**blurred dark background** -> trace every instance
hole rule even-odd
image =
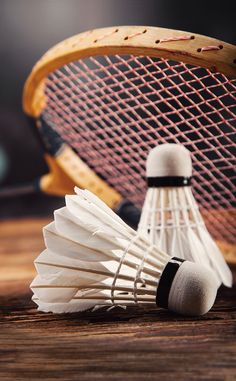
[[[47,172],[47,167],[42,157],[42,151],[22,111],[21,101],[23,85],[33,65],[45,51],[56,43],[82,31],[102,27],[116,25],[150,25],[182,30],[207,35],[235,44],[236,40],[235,19],[235,1],[216,2],[206,1],[142,0],[0,0],[0,52],[1,56],[0,65],[0,188],[29,181]],[[0,218],[30,215],[48,214],[54,209],[62,204],[63,200],[57,197],[51,197],[40,195],[30,195],[7,199],[0,199]]]

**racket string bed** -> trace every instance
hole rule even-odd
[[[50,74],[46,81],[47,105],[43,112],[43,116],[47,122],[80,157],[106,181],[137,206],[141,207],[144,199],[145,177],[145,162],[148,151],[158,143],[170,142],[184,144],[192,153],[194,169],[193,190],[208,228],[215,239],[231,243],[235,242],[236,230],[233,222],[234,218],[235,142],[236,80],[228,78],[220,73],[213,73],[207,69],[161,58],[113,55],[86,58],[70,63]],[[201,49],[213,49],[212,45]],[[222,229],[226,224],[230,229]]]

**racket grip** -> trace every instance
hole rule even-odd
[[[135,206],[131,202],[127,200],[123,200],[122,202],[115,211],[128,225],[135,229],[137,229],[137,228],[140,218],[141,213],[139,209]]]
[[[10,198],[28,195],[29,194],[39,193],[41,192],[40,187],[40,179],[35,179],[34,181],[21,184],[13,186],[6,186],[1,189],[0,190],[0,199],[6,198]]]

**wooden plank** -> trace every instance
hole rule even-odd
[[[221,288],[215,306],[208,314],[200,318],[186,318],[172,314],[167,311],[148,307],[140,308],[134,306],[125,311],[117,308],[109,312],[103,311],[58,315],[39,313],[31,299],[29,284],[34,275],[33,260],[43,247],[41,228],[48,220],[23,220],[10,222],[0,223],[0,239],[1,243],[0,258],[0,380],[8,381],[17,380],[84,380],[88,381],[105,380],[154,380],[158,379],[175,380],[236,380],[236,347],[235,343],[236,323],[236,286],[232,289]]]

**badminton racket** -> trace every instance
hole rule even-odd
[[[235,197],[234,192],[235,178],[236,82],[236,47],[225,42],[192,33],[153,27],[124,26],[92,30],[70,38],[54,46],[37,62],[25,84],[23,99],[24,110],[33,122],[35,130],[43,145],[50,172],[36,183],[35,187],[46,193],[61,195],[71,193],[75,184],[93,192],[133,225],[137,223],[144,198],[146,186],[145,177],[145,163],[148,151],[159,143],[182,143],[192,154],[194,172],[193,183],[194,194],[210,232],[226,253],[232,254],[235,249],[236,228],[235,223]]]

